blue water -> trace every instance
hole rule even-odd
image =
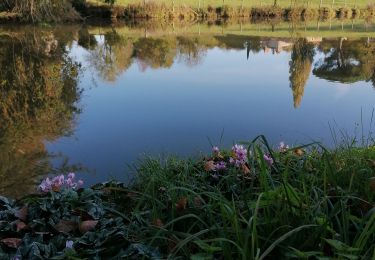
[[[132,58],[132,63],[128,69],[119,73],[116,78],[110,82],[100,77],[89,61],[90,52],[74,43],[69,49],[69,55],[82,63],[83,70],[79,86],[84,89],[83,96],[80,102],[82,113],[77,116],[73,135],[46,143],[49,153],[60,153],[69,158],[70,163],[83,165],[87,169],[81,173],[87,184],[92,184],[112,177],[121,180],[126,180],[131,172],[128,167],[144,155],[175,154],[186,156],[193,155],[210,150],[210,140],[217,145],[223,132],[223,146],[228,146],[237,140],[249,140],[263,133],[273,145],[283,141],[292,144],[314,141],[321,141],[332,146],[332,136],[329,125],[353,135],[360,130],[361,112],[367,132],[375,99],[375,90],[371,83],[362,80],[352,83],[331,82],[314,76],[311,72],[304,89],[302,100],[299,106],[295,108],[289,77],[289,63],[291,59],[291,50],[286,50],[276,53],[261,51],[257,53],[250,52],[248,60],[246,54],[246,48],[241,49],[207,48],[197,64],[192,66],[179,57],[175,57],[170,68],[145,68],[137,58]],[[316,53],[311,71],[320,58],[324,57],[315,46]],[[54,163],[57,167],[61,160],[55,159]],[[98,41],[102,38],[97,35]]]

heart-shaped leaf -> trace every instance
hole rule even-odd
[[[73,221],[64,220],[60,220],[60,222],[53,227],[57,230],[57,231],[65,233],[69,233],[73,231],[78,228],[78,223]]]

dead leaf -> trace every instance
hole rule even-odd
[[[302,156],[304,154],[304,150],[300,148],[298,148],[294,150],[294,153],[298,156]]]
[[[88,221],[84,221],[80,223],[79,228],[80,232],[83,234],[94,229],[98,223],[98,221],[92,220],[86,220]]]
[[[21,239],[17,238],[6,238],[1,240],[1,243],[5,244],[6,246],[10,248],[14,248],[17,249],[21,243],[22,241]]]
[[[211,161],[207,161],[204,166],[205,171],[214,171],[215,169],[215,165],[214,161],[210,160]]]
[[[69,233],[73,231],[78,228],[78,223],[73,221],[64,220],[60,220],[60,222],[54,226],[55,229],[60,232],[65,233]]]
[[[242,166],[241,164],[241,169],[242,173],[246,175],[250,173],[251,172],[249,168],[244,164]]]
[[[17,221],[16,225],[17,229],[17,233],[18,232],[26,228],[28,226],[22,221]]]
[[[186,209],[187,203],[187,199],[188,198],[184,197],[182,198],[175,204],[176,208],[177,211],[181,211],[185,209]]]
[[[23,221],[26,221],[27,219],[28,212],[28,208],[27,206],[23,206],[22,208],[18,210],[15,214],[16,217]]]
[[[162,227],[164,224],[161,219],[158,218],[154,220],[152,224],[155,226],[160,227]]]

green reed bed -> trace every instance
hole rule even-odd
[[[171,157],[165,159],[145,158],[136,169],[137,175],[133,183],[127,186],[114,182],[99,184],[91,188],[78,189],[71,173],[64,183],[61,176],[43,183],[38,194],[30,195],[16,201],[0,197],[0,258],[31,259],[106,259],[110,258],[151,259],[284,259],[292,258],[303,259],[374,259],[375,252],[375,146],[344,145],[329,151],[317,143],[291,148],[283,144],[278,149],[272,150],[264,138],[260,137],[251,142],[235,145],[228,151],[213,146],[212,154],[203,157],[185,160]]]

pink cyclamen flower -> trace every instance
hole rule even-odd
[[[217,153],[218,155],[220,151],[219,147],[215,146],[213,146],[212,150],[213,154],[217,155]]]
[[[73,189],[77,189],[78,187],[83,185],[83,181],[81,179],[77,182],[74,181],[75,175],[74,173],[69,173],[67,179],[66,177],[66,180],[64,175],[57,176],[53,178],[51,181],[48,177],[44,180],[42,182],[38,187],[38,190],[44,193],[50,192],[53,191],[58,191],[62,189],[63,188]]]
[[[229,160],[231,164],[233,164],[237,167],[239,167],[247,162],[247,149],[242,145],[235,144],[232,148],[232,156]]]
[[[226,167],[226,163],[223,161],[221,161],[215,164],[215,170],[224,170],[228,167]]]
[[[284,143],[285,142],[280,142],[279,147],[278,148],[280,152],[284,152],[289,149],[289,146]]]
[[[74,187],[74,183],[75,184],[73,180],[74,179],[68,178],[65,183],[67,183],[65,184],[69,187]]]
[[[51,191],[52,187],[52,183],[50,179],[47,177],[46,179],[42,181],[43,182],[39,185],[38,189],[42,192],[47,192]]]
[[[70,179],[74,179],[75,177],[75,173],[72,172],[68,174],[68,178]]]
[[[272,166],[274,164],[274,160],[273,159],[270,155],[264,154],[263,159],[264,157],[264,160],[269,164],[267,165]]]

